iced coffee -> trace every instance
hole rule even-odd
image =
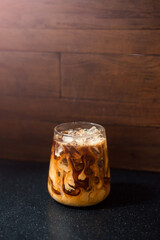
[[[54,137],[52,146],[50,163],[48,179],[48,190],[52,198],[61,203],[66,205],[75,206],[87,206],[96,204],[104,200],[108,195],[110,191],[110,170],[108,160],[106,136],[105,135],[105,129],[101,125],[89,123],[81,122],[75,123],[67,123],[58,125],[54,130]]]

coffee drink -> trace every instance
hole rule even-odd
[[[104,200],[108,195],[110,191],[110,170],[108,161],[107,146],[105,131],[103,127],[97,124],[94,124],[82,122],[78,122],[76,123],[69,123],[58,125],[55,129],[54,138],[51,153],[48,181],[48,189],[51,196],[57,201],[63,204],[73,206],[87,206],[96,204]]]

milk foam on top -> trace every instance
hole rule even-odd
[[[61,141],[63,141],[63,143],[74,145],[91,145],[101,143],[105,139],[100,131],[94,126],[89,129],[81,128],[71,129],[64,131],[61,132],[62,136],[63,134]]]

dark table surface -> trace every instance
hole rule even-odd
[[[7,239],[11,240],[18,239],[22,240],[27,239],[53,239],[64,240],[97,239],[101,240],[106,239],[111,240],[122,239],[136,239],[152,239],[156,240],[160,239],[160,174],[125,170],[111,170],[112,180],[112,188],[109,197],[103,202],[95,206],[84,208],[74,208],[61,205],[54,201],[49,195],[47,189],[48,164],[44,163],[31,163],[12,161],[0,161],[0,239]]]

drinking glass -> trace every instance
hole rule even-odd
[[[71,122],[69,123],[63,123],[55,127],[54,130],[53,144],[52,145],[50,163],[48,179],[48,190],[52,198],[61,203],[67,205],[80,207],[81,206],[88,206],[96,204],[104,200],[108,195],[110,191],[110,171],[108,159],[107,142],[106,135],[104,127],[100,125],[95,123],[85,122]]]

